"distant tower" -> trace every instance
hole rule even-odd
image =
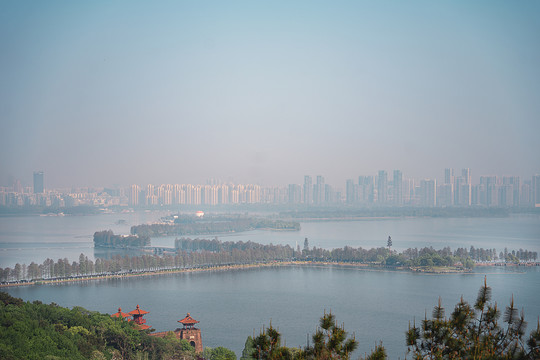
[[[139,305],[137,305],[135,310],[134,310],[128,313],[133,317],[133,322],[137,325],[137,329],[140,330],[145,330],[150,328],[150,326],[146,325],[146,319],[142,319],[144,315],[150,313],[139,308]]]
[[[399,170],[394,170],[393,175],[393,204],[399,206],[403,204],[403,189],[402,172]]]
[[[33,173],[33,184],[34,192],[35,194],[40,193],[44,193],[44,172],[42,171],[38,171]]]
[[[377,202],[381,204],[383,204],[387,202],[388,181],[387,176],[387,172],[383,170],[382,170],[378,172],[377,191]]]
[[[308,175],[307,174],[304,178],[303,195],[304,200],[304,204],[309,205],[313,204],[313,192],[312,177]]]
[[[201,333],[200,329],[194,327],[195,323],[196,324],[200,322],[191,317],[189,312],[186,317],[178,322],[182,324],[183,328],[176,330],[177,338],[187,340],[190,344],[190,345],[194,347],[196,352],[202,352],[203,350]]]
[[[324,192],[325,184],[324,177],[322,176],[317,176],[316,179],[316,183],[314,187],[313,198],[313,202],[320,205],[324,202]]]

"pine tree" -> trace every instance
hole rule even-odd
[[[526,324],[523,313],[515,307],[513,297],[505,310],[503,320],[508,325],[501,327],[498,321],[501,314],[496,304],[491,304],[491,290],[485,279],[484,284],[480,289],[474,306],[470,305],[462,298],[456,306],[449,319],[446,319],[440,298],[438,305],[433,309],[432,319],[423,319],[421,328],[416,327],[415,322],[406,333],[406,340],[408,351],[412,353],[414,359],[434,358],[439,359],[538,359],[540,352],[539,342],[540,338],[540,323],[536,332],[532,332],[527,343],[528,349],[524,345],[523,337],[525,332]]]

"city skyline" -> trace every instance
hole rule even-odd
[[[134,183],[166,183],[181,179],[187,183],[203,183],[211,176],[236,183],[287,184],[291,178],[302,179],[305,174],[325,174],[325,184],[343,184],[355,174],[373,174],[382,169],[396,169],[416,179],[428,178],[442,166],[474,168],[473,179],[484,174],[515,175],[527,179],[540,171],[540,100],[539,2],[465,1],[442,3],[419,0],[405,3],[288,1],[261,2],[162,2],[155,4],[125,1],[97,2],[8,2],[0,14],[0,79],[0,184],[8,184],[12,178],[31,184],[33,171],[44,170],[49,187],[94,186]],[[387,181],[393,181],[393,172],[387,172]]]
[[[110,188],[73,187],[69,189],[46,189],[44,185],[44,171],[34,171],[33,187],[23,185],[20,180],[15,180],[10,187],[0,187],[0,206],[15,207],[31,206],[50,207],[70,207],[82,205],[133,207],[147,206],[198,205],[268,204],[283,205],[301,205],[308,206],[349,205],[397,207],[408,206],[433,207],[468,207],[472,206],[495,207],[540,207],[540,174],[536,174],[529,179],[522,179],[518,176],[481,175],[477,183],[473,182],[470,168],[461,169],[461,175],[452,168],[445,168],[442,176],[443,180],[438,182],[436,177],[420,179],[404,177],[402,171],[393,169],[393,177],[389,180],[387,170],[379,170],[376,175],[360,175],[353,179],[346,180],[344,189],[328,184],[323,175],[317,175],[314,182],[312,175],[304,175],[303,184],[290,183],[286,185],[263,186],[256,184],[248,184],[224,182],[214,179],[208,179],[205,185],[201,184],[178,183],[117,186]]]

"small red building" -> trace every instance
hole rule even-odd
[[[130,317],[131,316],[127,313],[123,313],[121,308],[119,306],[118,311],[118,312],[111,315],[111,317],[117,317],[115,318],[125,319]],[[126,319],[129,321],[131,321],[131,319]]]
[[[196,352],[202,352],[203,350],[202,339],[201,334],[201,330],[195,327],[195,325],[200,322],[191,317],[190,313],[187,313],[186,317],[178,322],[184,326],[182,328],[178,328],[173,332],[177,339],[183,339],[189,342],[191,346],[195,348]],[[170,332],[166,331],[164,332],[150,333],[151,336],[164,337]]]
[[[150,328],[150,326],[146,325],[146,319],[143,318],[144,315],[150,313],[141,309],[140,309],[139,305],[137,305],[135,310],[134,310],[128,313],[133,317],[133,321],[136,325],[139,331],[140,330],[145,330]]]

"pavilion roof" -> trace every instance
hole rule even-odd
[[[190,313],[187,313],[186,317],[184,319],[177,321],[185,325],[192,325],[200,322],[196,320],[191,317]]]
[[[135,324],[135,328],[138,330],[145,330],[150,328],[150,326],[143,324]]]
[[[123,313],[120,307],[118,308],[118,312],[111,315],[111,317],[125,318],[130,316],[131,315],[127,313]]]
[[[129,311],[129,315],[143,315],[148,313],[150,313],[139,308],[139,305],[137,305],[135,310],[134,310],[130,312]]]

